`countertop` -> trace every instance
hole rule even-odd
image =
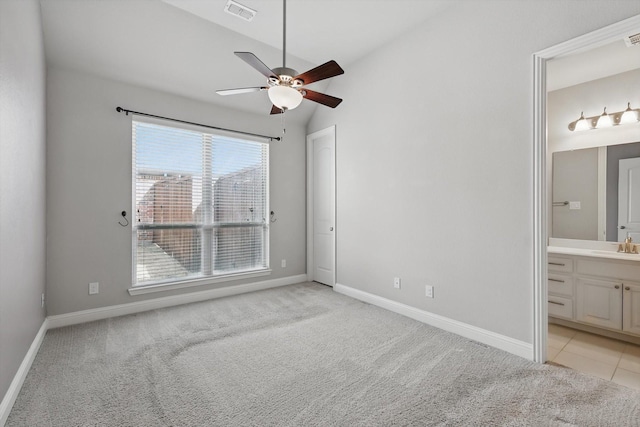
[[[640,254],[620,253],[613,251],[567,247],[553,246],[548,246],[547,249],[549,254],[560,254],[582,256],[611,259],[640,262]]]

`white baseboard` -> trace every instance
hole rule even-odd
[[[114,317],[131,314],[162,308],[229,296],[294,284],[307,281],[307,274],[301,274],[293,276],[239,285],[235,285],[203,291],[193,292],[177,295],[99,308],[80,311],[58,315],[48,316],[48,322],[50,329]]]
[[[4,426],[12,408],[24,382],[38,351],[48,328],[48,319],[45,319],[41,326],[21,364],[10,385],[0,405],[0,426]]]
[[[401,303],[344,285],[336,283],[334,290],[340,293],[413,319],[461,336],[502,350],[524,358],[529,360],[533,360],[533,345],[529,343],[524,342],[458,321],[435,314]]]

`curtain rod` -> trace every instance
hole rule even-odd
[[[203,127],[217,130],[228,131],[240,134],[258,137],[268,139],[271,141],[274,140],[280,141],[282,137],[275,137],[264,135],[257,134],[218,127],[209,125],[186,121],[178,119],[160,116],[147,113],[130,110],[117,106],[116,109],[117,112],[125,112],[127,116],[130,113],[150,117],[167,120],[173,121],[181,123]]]

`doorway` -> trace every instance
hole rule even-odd
[[[333,287],[336,282],[336,181],[335,175],[336,165],[335,147],[336,139],[335,125],[307,136],[307,280],[314,281]]]
[[[536,53],[533,55],[534,65],[534,234],[534,269],[533,346],[533,360],[539,363],[544,363],[547,357],[548,320],[547,297],[547,245],[548,241],[549,193],[549,179],[547,169],[547,143],[546,134],[547,130],[546,81],[546,62],[551,59],[586,51],[606,44],[626,36],[640,26],[640,16],[635,16]]]

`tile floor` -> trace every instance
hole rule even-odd
[[[548,343],[548,360],[584,373],[592,375],[632,388],[640,390],[640,346],[597,335],[592,334],[553,324],[549,324]]]

